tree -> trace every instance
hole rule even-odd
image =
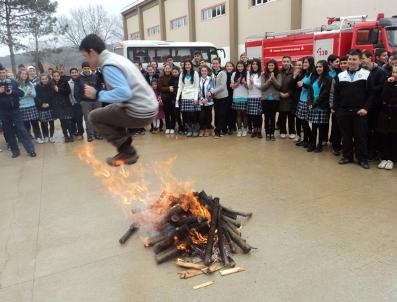
[[[95,34],[99,36],[108,44],[122,39],[123,36],[121,23],[121,19],[116,16],[108,14],[102,5],[95,5],[97,6],[88,5],[88,6],[71,9],[68,16],[61,16],[59,19],[59,25],[66,41],[67,41],[70,46],[78,48],[82,39],[89,34]]]
[[[47,36],[55,31],[54,30],[57,20],[57,19],[51,15],[56,12],[57,2],[49,3],[45,0],[39,0],[35,3],[40,7],[47,6],[47,14],[38,14],[33,17],[28,24],[30,32],[34,40],[35,49],[34,52],[34,59],[35,65],[40,69],[40,73],[44,71],[42,66],[41,57],[41,53],[39,47],[39,38],[43,36]],[[40,8],[37,8],[37,12],[41,10]]]
[[[41,32],[42,25],[38,23],[42,21],[47,17],[52,15],[55,11],[57,6],[57,2],[49,0],[0,0],[0,41],[8,46],[9,50],[12,69],[15,74],[16,72],[15,51],[24,47],[20,40],[20,38],[33,33],[32,24],[32,20],[37,18],[34,26],[35,35],[38,37],[42,35],[42,30]]]

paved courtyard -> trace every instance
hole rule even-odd
[[[209,138],[190,139],[147,134],[136,139],[136,145],[141,155],[140,161],[148,164],[155,160],[178,156],[173,171],[178,178],[194,180],[196,190],[204,189],[209,193],[220,197],[223,203],[233,208],[252,211],[255,216],[244,225],[243,234],[257,250],[248,255],[239,255],[234,258],[247,271],[225,277],[218,275],[200,276],[187,280],[179,280],[177,274],[179,270],[172,262],[156,266],[152,252],[144,248],[136,235],[124,246],[119,246],[118,239],[129,225],[129,220],[85,163],[79,160],[74,151],[86,142],[46,144],[38,146],[38,157],[33,159],[26,156],[11,160],[7,151],[0,152],[0,302],[85,302],[198,301],[335,302],[372,301],[391,302],[397,300],[397,171],[379,171],[373,163],[370,170],[363,170],[356,165],[338,166],[335,157],[329,152],[310,154],[294,146],[290,140],[271,142],[248,138],[226,137],[220,141]],[[93,142],[96,156],[101,159],[114,152],[105,142]],[[216,281],[212,286],[194,291],[191,287],[209,280]],[[1,136],[0,145],[5,146]]]

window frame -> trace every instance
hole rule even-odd
[[[276,0],[249,0],[249,7],[256,7],[264,5],[275,1]],[[254,2],[256,3],[253,3]],[[259,2],[261,3],[258,3]]]
[[[221,3],[220,3],[201,9],[201,20],[204,21],[209,21],[219,17],[225,16],[226,14],[226,4],[227,3],[223,2]],[[218,7],[220,11],[220,14],[218,14]],[[222,13],[223,10],[223,15]],[[215,16],[214,14],[215,11]]]
[[[356,44],[359,45],[372,45],[370,38],[371,40],[371,34],[373,29],[371,28],[360,28],[362,29],[358,29],[357,32]],[[359,32],[362,31],[367,31],[368,33],[368,40],[364,41],[360,41],[358,40],[359,36]]]
[[[186,27],[188,23],[187,19],[187,15],[186,15],[170,20],[170,30],[176,30]],[[181,21],[182,21],[182,19],[184,24],[182,26],[174,27],[173,28],[174,21],[176,25],[177,23],[175,22]]]
[[[160,25],[154,25],[156,26],[148,27],[147,30],[147,35],[149,36],[153,36],[157,35],[161,33]],[[152,33],[151,33],[152,29],[153,31],[157,31]]]
[[[140,40],[140,32],[138,31],[136,32],[130,33],[130,40]]]

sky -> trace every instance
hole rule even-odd
[[[125,7],[129,5],[135,1],[133,0],[58,0],[57,16],[63,15],[68,13],[71,8],[76,8],[81,6],[94,5],[101,4],[109,13],[114,14],[120,14],[121,10]],[[1,46],[0,49],[0,56],[5,56],[9,54],[8,47]]]

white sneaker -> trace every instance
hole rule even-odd
[[[242,135],[242,130],[239,129],[237,132],[237,137],[241,137]]]
[[[293,141],[296,142],[300,142],[301,141],[301,137],[297,136],[296,136]]]
[[[394,166],[393,162],[389,160],[389,162],[388,160],[385,166],[385,169],[388,170],[392,170]]]
[[[48,143],[49,142],[49,138],[47,137],[46,137],[43,139],[44,143]]]
[[[247,130],[244,128],[242,132],[242,136],[245,137],[247,136]]]
[[[378,168],[381,169],[385,169],[386,166],[388,162],[387,160],[383,160],[379,163]]]
[[[170,129],[170,134],[175,134],[175,130],[174,129]]]
[[[43,139],[39,138],[37,138],[36,141],[37,144],[43,144],[44,143]]]
[[[170,134],[170,129],[166,129],[165,134]]]
[[[286,138],[286,134],[280,134],[280,138],[285,139]]]
[[[296,135],[294,134],[290,134],[289,137],[289,139],[295,139]]]
[[[55,139],[52,137],[50,137],[49,140],[49,142],[54,143],[55,143]]]

